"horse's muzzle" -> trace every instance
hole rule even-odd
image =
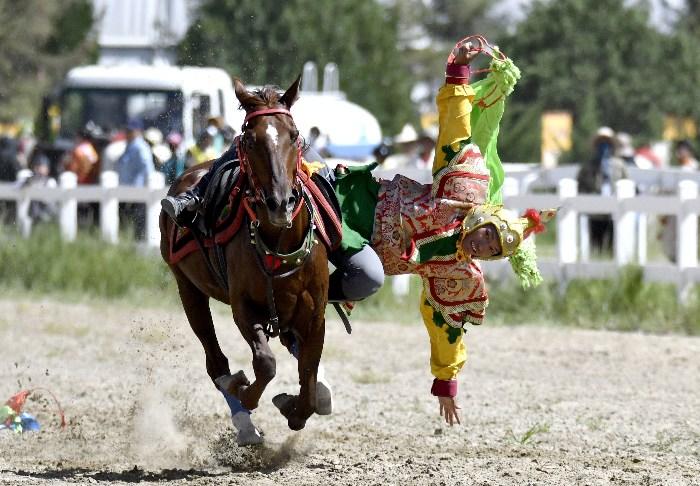
[[[281,201],[273,196],[268,196],[265,200],[265,204],[268,210],[268,214],[270,222],[272,225],[280,227],[290,227],[292,222],[294,209],[295,209],[297,201],[297,197],[293,194]]]

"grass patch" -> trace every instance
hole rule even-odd
[[[37,227],[31,238],[23,239],[16,235],[0,234],[0,284],[7,290],[60,296],[65,300],[80,300],[97,297],[108,299],[127,298],[141,304],[149,300],[160,301],[170,295],[174,297],[169,301],[176,302],[177,294],[174,279],[157,253],[129,241],[115,245],[106,244],[95,235],[81,235],[75,242],[67,242],[62,240],[56,227]]]
[[[50,335],[80,337],[85,337],[90,331],[90,327],[83,325],[77,325],[51,322],[44,325],[42,329],[43,332]]]
[[[535,289],[524,291],[513,283],[490,286],[489,320],[509,324],[518,324],[524,321],[540,323],[544,321],[568,326],[629,331],[674,332],[700,336],[700,286],[695,287],[686,303],[680,303],[677,298],[675,285],[644,282],[641,267],[627,267],[621,271],[619,277],[613,280],[573,280],[562,293],[557,282],[548,282]]]
[[[351,374],[352,381],[358,384],[377,384],[386,383],[390,380],[385,376],[377,373],[369,369],[365,369],[358,373]]]
[[[65,302],[121,301],[132,307],[180,307],[174,278],[157,252],[125,238],[118,245],[109,245],[100,240],[99,235],[81,233],[75,242],[64,242],[56,227],[38,227],[29,240],[12,233],[0,233],[0,289],[4,298],[35,296],[55,297]],[[557,282],[548,282],[535,289],[524,291],[512,280],[501,283],[490,282],[487,323],[512,325],[549,323],[577,327],[700,335],[700,286],[696,286],[686,304],[677,302],[675,286],[670,284],[644,283],[641,268],[630,267],[623,270],[615,280],[575,280],[562,291]],[[411,276],[408,295],[395,297],[392,290],[392,280],[390,276],[378,293],[357,305],[352,315],[352,320],[379,320],[411,324],[421,324],[418,307],[421,291],[421,279]],[[230,316],[230,307],[214,302],[213,312]],[[328,317],[335,320],[334,310],[329,307]]]
[[[521,435],[516,435],[511,428],[508,430],[506,436],[511,440],[519,444],[523,445],[531,441],[535,436],[550,432],[550,427],[548,423],[538,423],[531,427]]]

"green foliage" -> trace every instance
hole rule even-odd
[[[129,242],[113,245],[105,244],[96,236],[82,234],[72,243],[62,241],[56,227],[37,227],[31,239],[23,239],[16,235],[0,234],[0,286],[5,294],[16,292],[33,295],[52,295],[72,299],[124,299],[135,305],[159,306],[176,304],[178,300],[174,279],[158,254]],[[671,332],[700,336],[700,286],[696,287],[686,304],[677,302],[675,286],[643,282],[641,269],[629,266],[614,280],[575,280],[562,290],[554,281],[526,291],[514,281],[499,284],[489,281],[490,302],[485,325],[545,324],[630,331]],[[421,280],[412,276],[408,296],[398,297],[393,295],[390,277],[377,294],[357,304],[352,316],[353,321],[379,320],[421,325],[419,309]],[[330,306],[327,311],[329,319],[337,319]]]
[[[365,107],[376,115],[386,133],[397,133],[402,125],[414,115],[409,96],[410,82],[397,47],[397,25],[393,11],[372,0],[290,0],[283,2],[272,0],[205,0],[198,9],[195,20],[179,47],[179,62],[185,64],[220,66],[250,84],[277,84],[286,88],[301,71],[305,61],[314,61],[321,69],[327,62],[335,62],[339,67],[341,88],[351,100]]]
[[[589,157],[591,136],[601,124],[645,138],[660,138],[662,115],[669,114],[698,116],[700,112],[697,102],[700,90],[697,74],[700,70],[700,49],[684,33],[661,33],[651,26],[646,2],[627,2],[623,0],[565,0],[549,1],[537,0],[530,6],[528,14],[512,34],[500,39],[501,46],[523,71],[523,76],[506,110],[501,132],[502,154],[506,160],[539,159],[539,130],[533,130],[531,135],[525,134],[523,117],[538,124],[538,116],[545,110],[565,110],[573,113],[575,125],[573,158],[579,160]],[[520,142],[523,134],[528,138]]]
[[[520,436],[516,436],[512,429],[508,429],[506,436],[513,441],[521,445],[524,445],[530,441],[537,435],[549,432],[550,428],[549,423],[537,423],[531,427]]]
[[[63,242],[57,229],[52,227],[37,227],[31,239],[23,239],[17,236],[1,235],[0,240],[0,282],[3,288],[38,293],[57,293],[72,296],[111,298],[131,297],[150,293],[158,300],[167,295],[176,295],[174,281],[166,266],[159,257],[139,252],[133,243],[110,245],[103,242],[97,237],[83,235],[74,242]]]
[[[39,106],[42,97],[65,73],[71,66],[96,59],[96,44],[90,35],[93,25],[92,1],[86,0],[24,0],[19,2],[11,0],[0,0],[0,44],[2,48],[0,59],[0,120],[15,121],[21,118],[31,119]]]
[[[616,280],[574,280],[563,290],[554,282],[525,291],[510,283],[490,286],[490,302],[488,312],[488,321],[516,325],[522,323],[549,323],[581,327],[621,330],[640,330],[652,332],[677,332],[700,336],[700,322],[697,318],[700,313],[700,287],[696,287],[686,304],[678,303],[674,285],[655,283],[644,283],[641,269],[637,267],[627,267]]]

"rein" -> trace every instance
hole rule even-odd
[[[241,168],[246,174],[251,187],[242,201],[250,221],[249,226],[250,243],[256,250],[256,261],[266,280],[266,296],[270,317],[263,325],[263,331],[267,338],[280,335],[279,319],[277,314],[274,296],[273,280],[288,277],[298,272],[302,267],[312,250],[314,245],[318,243],[314,236],[315,225],[314,220],[313,206],[305,189],[300,175],[302,171],[302,147],[301,142],[297,140],[297,151],[296,174],[294,180],[295,190],[300,196],[293,212],[289,228],[305,204],[309,212],[309,225],[304,238],[298,249],[290,253],[280,253],[270,248],[264,241],[259,232],[260,221],[255,212],[254,207],[256,203],[265,204],[265,193],[253,171],[246,152],[242,149],[242,135],[236,138],[236,145]],[[282,108],[271,108],[251,112],[246,115],[242,128],[244,134],[249,120],[258,116],[281,114],[292,117],[289,110]],[[275,272],[283,265],[292,265],[290,269],[280,273]],[[288,330],[282,329],[283,333]]]

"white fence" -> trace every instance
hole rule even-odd
[[[622,266],[632,263],[642,265],[646,280],[674,283],[682,296],[691,285],[700,282],[700,270],[698,266],[698,217],[700,210],[698,195],[699,174],[676,171],[631,171],[643,187],[653,187],[675,195],[636,195],[636,181],[624,180],[617,183],[616,196],[578,195],[576,182],[572,177],[576,172],[576,166],[540,172],[524,163],[517,166],[510,165],[504,187],[504,199],[506,206],[519,209],[560,207],[556,223],[556,259],[540,258],[540,267],[544,276],[564,283],[573,278],[606,278],[615,276]],[[101,234],[105,240],[114,243],[118,241],[119,227],[118,206],[120,202],[141,203],[146,207],[146,243],[157,247],[160,238],[158,222],[160,207],[159,202],[166,192],[162,173],[153,173],[146,188],[118,186],[117,173],[104,172],[99,186],[78,186],[75,174],[63,173],[56,188],[30,186],[22,187],[20,183],[0,183],[0,200],[16,200],[16,217],[21,233],[27,237],[31,234],[30,204],[32,200],[57,203],[59,223],[63,237],[68,240],[75,239],[77,232],[77,203],[82,202],[99,202]],[[647,258],[647,220],[657,215],[674,215],[676,227],[676,263],[648,263]],[[610,214],[614,225],[614,261],[591,261],[587,219],[588,214]],[[492,280],[511,276],[507,261],[484,262],[487,275]],[[405,171],[408,176],[421,180],[430,180],[428,171]],[[556,193],[538,194],[528,193],[533,187],[556,187]],[[408,287],[404,279],[394,278],[394,290],[402,294]],[[392,177],[393,173],[379,171],[378,176]]]
[[[58,221],[63,239],[70,241],[76,239],[78,227],[78,203],[99,203],[99,218],[102,237],[110,243],[117,243],[119,233],[119,203],[140,203],[145,205],[145,241],[150,246],[158,246],[160,241],[159,219],[160,209],[160,201],[166,194],[164,175],[158,172],[150,174],[147,187],[118,186],[118,173],[111,171],[104,171],[100,177],[100,185],[77,185],[77,176],[71,172],[62,173],[56,187],[23,184],[29,174],[23,170],[16,183],[0,183],[0,200],[16,200],[16,220],[21,234],[26,237],[31,236],[32,222],[29,212],[31,201],[39,201],[58,205]]]

